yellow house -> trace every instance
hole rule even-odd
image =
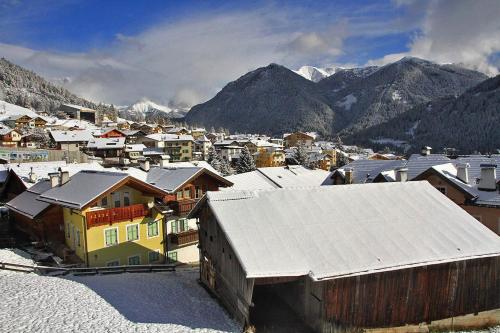
[[[282,149],[266,148],[268,149],[260,149],[255,155],[255,163],[257,168],[268,167],[276,167],[285,165],[285,154]]]
[[[155,206],[155,198],[162,198],[166,193],[155,187],[123,173],[98,171],[81,171],[70,178],[66,173],[60,173],[50,174],[52,188],[39,196],[38,200],[61,206],[63,210],[65,243],[86,266],[90,267],[143,264],[157,264],[165,262],[165,247],[163,225],[164,216]]]

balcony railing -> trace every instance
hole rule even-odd
[[[187,215],[194,207],[199,200],[200,199],[183,199],[185,200],[175,201],[170,204],[174,212],[174,215],[177,216],[182,217]]]
[[[170,242],[179,246],[187,244],[192,243],[198,242],[199,237],[198,236],[198,230],[194,229],[186,231],[175,234],[171,234],[169,235],[170,239]]]
[[[143,204],[136,204],[128,206],[117,208],[106,209],[91,211],[86,213],[87,223],[88,228],[95,226],[108,224],[110,225],[115,222],[130,220],[140,217],[144,217],[149,215],[149,209]]]

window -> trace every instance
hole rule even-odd
[[[182,193],[182,191],[178,191],[177,194],[177,200],[183,199],[182,198],[183,191]]]
[[[147,224],[148,230],[148,237],[155,237],[159,235],[158,225],[158,221],[154,221],[152,222],[148,222],[148,226]]]
[[[114,204],[115,209],[116,208],[119,208],[121,205],[120,197],[120,193],[118,192],[113,192],[112,195],[113,200]]]
[[[79,248],[81,245],[80,236],[80,232],[77,228],[75,236],[76,240],[76,244]]]
[[[189,228],[188,219],[179,219],[177,220],[173,220],[171,223],[171,232],[174,233],[178,233],[189,230]]]
[[[188,188],[184,189],[183,198],[190,198],[190,190],[191,189]]]
[[[66,226],[66,236],[69,240],[70,236],[70,225],[67,221]]]
[[[127,231],[127,240],[130,241],[138,240],[139,238],[139,225],[137,224],[133,224],[135,225],[129,225],[126,227]]]
[[[106,266],[110,267],[113,266],[119,266],[120,262],[119,264],[119,260],[112,260],[114,261],[110,261],[106,263]]]
[[[150,251],[149,254],[149,263],[158,262],[160,257],[159,249],[155,251]]]
[[[128,265],[139,265],[140,263],[140,256],[136,255],[137,256],[132,256],[128,258]]]
[[[437,188],[441,193],[445,195],[447,194],[446,187],[438,186],[436,186],[436,190]]]
[[[195,198],[198,199],[202,196],[202,192],[199,186],[195,186]]]
[[[482,218],[480,215],[471,215],[480,222],[481,222]]]
[[[124,201],[124,206],[129,206],[130,204],[130,193],[128,192],[124,192],[123,203]]]
[[[168,252],[168,262],[171,263],[177,262],[178,258],[177,253],[176,251],[172,251]]]
[[[116,228],[110,228],[112,229],[107,229],[103,232],[105,232],[105,242],[106,246],[110,246],[115,245],[118,243],[118,229]]]

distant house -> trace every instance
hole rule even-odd
[[[286,148],[292,147],[303,146],[310,149],[317,138],[317,134],[313,132],[296,132],[294,133],[288,133],[284,134],[283,138],[284,144]]]
[[[123,155],[125,148],[125,137],[100,137],[98,138],[93,138],[89,140],[86,147],[86,151],[90,153],[94,156],[105,158],[114,157],[120,157]]]
[[[22,137],[22,133],[18,130],[9,128],[4,126],[0,128],[0,145],[4,147],[18,147]]]
[[[109,138],[126,137],[126,132],[116,128],[111,128],[109,129],[103,129],[101,133],[101,134],[98,135],[98,137],[103,138]]]
[[[98,123],[97,122],[96,111],[92,109],[85,107],[77,105],[69,104],[63,104],[59,107],[59,111],[60,111],[66,114],[71,118],[79,120],[85,120],[94,124]]]
[[[64,131],[58,130],[54,130],[49,132],[51,139],[56,145],[57,149],[69,151],[78,151],[81,147],[86,147],[87,143],[94,138],[91,131],[85,130]]]
[[[271,314],[278,312],[285,318],[299,318],[283,322],[282,330],[292,332],[303,325],[316,332],[350,332],[362,329],[400,327],[400,331],[416,330],[421,323],[498,309],[500,304],[497,272],[500,268],[500,238],[426,182],[408,182],[378,184],[279,189],[258,191],[231,191],[209,192],[188,216],[199,218],[200,274],[202,283],[216,295],[230,313],[243,325],[252,325],[257,315],[260,325],[270,327],[277,318]],[[494,314],[489,316],[492,326],[500,321]],[[454,325],[450,318],[444,325]]]
[[[135,142],[144,144],[147,148],[154,148],[162,150],[164,153],[170,156],[172,162],[183,161],[191,161],[193,158],[193,148],[194,140],[192,136],[190,135],[162,134],[157,133],[148,135],[146,137],[138,138]]]
[[[23,128],[34,127],[33,118],[29,116],[25,115],[13,115],[3,120],[4,124],[12,128],[16,128],[20,129]],[[29,125],[32,124],[32,126]]]

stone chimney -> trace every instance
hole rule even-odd
[[[480,190],[491,191],[495,191],[496,189],[496,169],[497,165],[495,164],[480,164],[481,172],[478,188]]]
[[[148,172],[150,169],[150,163],[149,159],[146,158],[139,161],[140,168],[144,171]]]
[[[469,183],[469,169],[470,165],[467,163],[459,163],[456,165],[457,173],[457,178],[461,180],[463,182],[467,184]]]
[[[60,173],[58,172],[53,172],[48,174],[50,179],[51,187],[53,188],[59,185],[59,181]]]
[[[399,182],[404,182],[408,181],[408,169],[405,167],[399,167],[395,169],[396,177],[396,181]]]
[[[170,158],[170,156],[168,155],[161,155],[160,164],[160,168],[164,168],[168,166]]]
[[[344,169],[345,173],[345,184],[352,184],[353,182],[353,176],[354,170],[350,167],[348,167]]]
[[[423,156],[427,156],[431,154],[431,152],[432,148],[428,146],[425,146],[421,148],[421,155]]]
[[[63,185],[69,181],[69,171],[65,170],[61,170],[60,173],[60,185]]]

